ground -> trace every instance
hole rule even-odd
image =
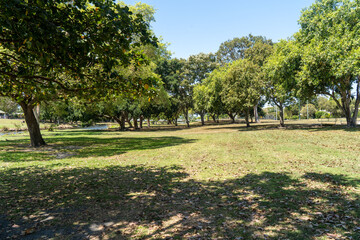
[[[120,132],[112,130],[106,131],[58,130],[54,132],[43,131],[48,146],[36,149],[30,149],[27,134],[1,137],[0,146],[0,239],[12,238],[31,239],[248,239],[360,239],[360,135],[358,129],[350,129],[339,126],[315,126],[290,124],[288,128],[279,129],[276,124],[267,122],[246,129],[243,124],[208,125],[204,127],[154,128],[149,130]]]

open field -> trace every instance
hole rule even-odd
[[[182,127],[128,132],[67,130],[51,132],[43,131],[48,146],[37,149],[29,149],[28,135],[0,136],[0,239],[12,238],[31,239],[51,238],[61,239],[207,239],[360,239],[360,129],[349,129],[339,126],[335,127],[300,125],[291,125],[286,129],[280,129],[266,122],[247,129],[243,124],[215,125],[186,129]]]

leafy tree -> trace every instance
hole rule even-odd
[[[6,97],[1,97],[0,100],[0,110],[4,111],[5,112],[10,115],[11,115],[17,112],[19,105],[15,102],[10,99],[12,98]]]
[[[268,101],[274,104],[279,108],[280,112],[280,126],[283,127],[285,126],[284,119],[284,108],[290,105],[293,100],[294,95],[293,91],[297,84],[296,79],[296,75],[299,71],[300,63],[301,58],[297,48],[293,41],[287,41],[283,40],[275,45],[274,50],[272,54],[268,59],[266,64],[263,69],[264,76],[265,80],[265,90]]]
[[[193,104],[192,97],[192,93],[193,85],[191,79],[185,78],[185,73],[186,61],[183,59],[175,59],[177,58],[169,60],[165,59],[160,61],[155,72],[160,75],[162,80],[164,83],[164,87],[170,96],[170,108],[166,111],[165,115],[167,116],[168,120],[173,121],[176,126],[177,124],[177,120],[182,111],[183,112],[188,128],[189,126],[189,120],[188,113]]]
[[[231,40],[226,41],[221,44],[216,54],[217,56],[218,61],[222,64],[230,63],[239,59],[241,59],[245,58],[245,51],[253,46],[255,43],[260,42],[270,44],[273,42],[271,40],[267,40],[265,37],[261,36],[254,36],[250,34],[248,36],[240,38],[235,38]]]
[[[304,118],[314,118],[317,111],[316,107],[312,104],[306,104],[303,108],[302,106],[301,112],[301,116]]]
[[[297,41],[303,46],[302,53],[302,62],[301,71],[299,75],[299,91],[305,95],[310,95],[314,93],[322,94],[331,97],[342,111],[347,121],[347,126],[356,126],[358,111],[360,100],[360,83],[359,79],[360,71],[360,60],[359,56],[360,48],[359,36],[360,8],[360,2],[347,0],[324,0],[317,1],[303,12],[299,21],[301,28],[299,32],[295,35]],[[351,104],[355,104],[352,111]],[[340,99],[336,98],[339,94]]]
[[[210,74],[208,76],[204,81],[203,84],[205,87],[204,91],[205,89],[206,112],[213,118],[214,122],[216,122],[216,117],[217,117],[225,112],[229,112],[233,113],[230,108],[230,111],[226,111],[225,106],[225,105],[222,98],[223,86],[225,79],[226,70],[225,66],[220,68],[216,69]]]
[[[251,61],[259,67],[260,71],[266,61],[266,60],[272,52],[272,41],[270,40],[266,40],[266,42],[264,37],[257,37],[261,40],[256,41],[253,45],[253,46],[249,48],[244,51],[244,58],[249,60]],[[254,116],[256,122],[259,122],[258,111],[258,105],[257,103],[254,107],[253,115],[252,113],[251,116]],[[262,76],[257,76],[261,78],[264,76],[260,75]],[[257,74],[261,74],[261,70],[260,72]],[[257,101],[260,102],[260,99]]]
[[[59,0],[50,1],[44,0],[37,1],[1,1],[0,6],[0,83],[0,95],[10,97],[22,107],[29,132],[32,146],[37,147],[45,144],[33,112],[34,106],[44,100],[52,99],[58,96],[74,95],[85,98],[110,94],[130,88],[137,89],[148,83],[144,80],[140,82],[139,79],[123,79],[114,68],[119,65],[127,64],[132,60],[139,64],[143,61],[140,54],[130,48],[132,44],[150,43],[155,41],[148,30],[148,25],[140,15],[133,15],[128,8],[107,0],[79,0],[75,1]]]
[[[207,98],[206,85],[202,84],[197,84],[194,88],[194,109],[200,116],[202,125],[205,125],[205,120],[204,118],[206,113],[206,109],[207,103],[208,105]]]
[[[250,109],[254,107],[260,99],[261,90],[263,82],[259,76],[259,72],[260,70],[258,65],[247,59],[241,59],[236,61],[229,65],[224,83],[222,94],[224,102],[228,109],[231,107],[233,111],[240,112],[240,111],[244,113],[247,127],[250,127],[249,121],[250,113]]]
[[[201,53],[196,55],[192,55],[187,59],[185,69],[185,79],[186,77],[190,83],[195,84],[202,83],[202,82],[207,76],[211,72],[218,67],[218,63],[216,62],[216,58],[214,54],[211,53],[207,54]]]

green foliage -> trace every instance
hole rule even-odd
[[[306,104],[301,110],[301,114],[302,118],[307,118],[307,116],[310,118],[315,118],[315,114],[317,111],[316,107],[312,104]]]
[[[293,99],[294,94],[293,92],[296,87],[296,75],[299,69],[300,59],[299,51],[297,47],[293,41],[289,41],[281,40],[279,43],[275,44],[274,50],[270,57],[267,60],[266,64],[263,69],[263,72],[265,80],[265,90],[267,99],[278,106],[287,106]]]
[[[4,111],[7,114],[12,115],[16,113],[19,107],[19,105],[8,97],[0,97],[0,110]]]
[[[271,40],[267,40],[265,37],[261,36],[254,36],[250,34],[248,36],[240,38],[236,38],[224,42],[220,45],[219,49],[216,54],[219,62],[224,65],[224,64],[232,62],[246,57],[245,51],[250,48],[255,45],[254,44],[258,43],[262,43],[271,44],[272,42]]]
[[[232,108],[234,111],[232,112],[238,112],[245,109],[253,107],[259,101],[262,85],[261,80],[258,75],[259,70],[259,66],[253,63],[252,61],[245,59],[244,60],[240,59],[229,65],[226,76],[222,93],[224,103],[228,108]]]
[[[359,106],[360,96],[360,85],[359,80],[360,70],[360,40],[359,30],[360,14],[360,1],[338,0],[324,0],[316,2],[308,8],[303,11],[299,21],[301,28],[299,32],[295,35],[296,40],[302,47],[302,63],[301,70],[299,74],[299,92],[307,96],[317,93],[329,96],[333,99],[346,117],[348,126],[356,126],[357,111],[350,110],[350,104],[354,102],[356,110]],[[342,100],[338,101],[337,97],[339,94]],[[353,86],[357,86],[353,92]]]

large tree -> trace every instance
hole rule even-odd
[[[288,41],[282,40],[274,46],[274,50],[271,56],[267,59],[267,63],[264,65],[263,70],[264,78],[265,82],[264,87],[266,95],[268,101],[276,105],[280,110],[280,126],[283,127],[285,126],[284,117],[284,108],[290,104],[294,97],[294,90],[296,87],[296,76],[299,70],[301,58],[298,49],[296,45],[293,41]]]
[[[135,89],[147,84],[145,80],[133,79],[123,79],[116,70],[116,66],[126,64],[132,60],[139,64],[143,61],[141,55],[131,49],[131,44],[154,42],[148,30],[148,25],[140,15],[133,15],[127,6],[121,6],[110,0],[78,0],[74,1],[62,0],[40,0],[36,1],[0,1],[0,95],[10,97],[22,107],[30,135],[32,146],[37,147],[45,144],[33,112],[34,106],[43,100],[70,94],[90,98],[89,96],[112,94],[130,86]]]
[[[299,91],[304,94],[309,95],[316,93],[326,95],[331,97],[342,111],[347,121],[347,126],[356,126],[358,111],[360,100],[360,40],[360,5],[360,1],[340,0],[324,0],[316,2],[308,8],[303,11],[299,21],[301,29],[295,36],[296,40],[303,46],[302,53],[302,62],[301,71],[299,75]],[[351,104],[355,107],[351,110]],[[340,99],[336,98],[339,94]]]
[[[248,59],[241,59],[232,63],[228,68],[224,82],[222,94],[225,105],[233,106],[238,113],[242,112],[245,114],[245,118],[247,127],[250,127],[249,123],[250,111],[258,102],[260,98],[263,82],[259,75],[260,67],[252,61]]]

